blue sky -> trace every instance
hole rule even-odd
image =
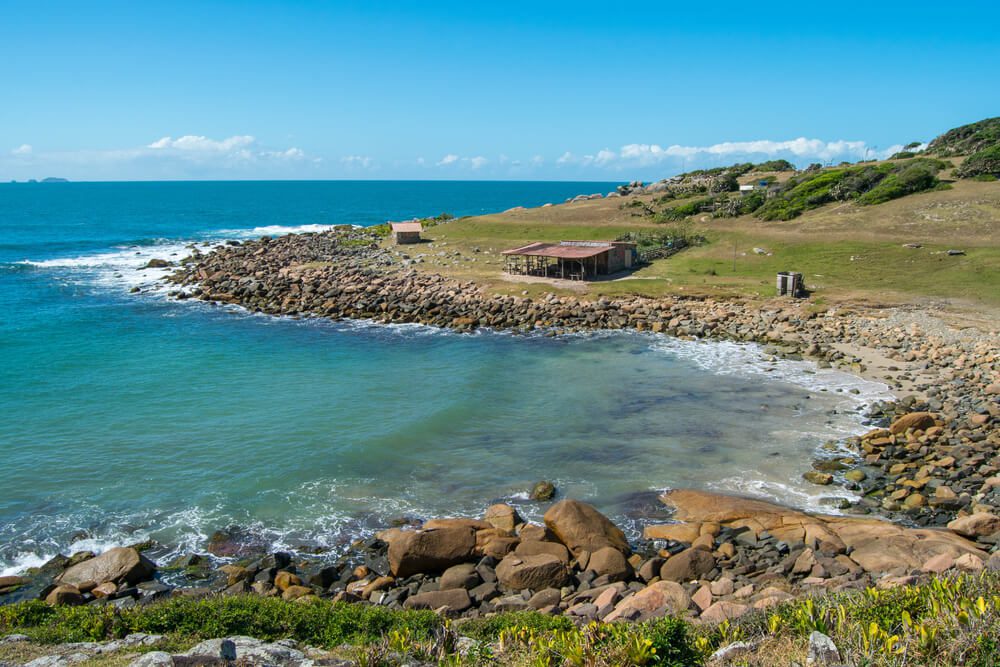
[[[913,140],[926,141],[950,127],[1000,114],[1000,3],[843,2],[797,3],[311,2],[36,3],[0,1],[0,180],[62,175],[77,180],[312,178],[523,179],[649,180],[692,168],[780,156],[798,162],[856,160]]]

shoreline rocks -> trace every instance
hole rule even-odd
[[[554,504],[546,515],[548,528],[516,519],[512,531],[501,531],[487,520],[473,517],[431,519],[416,527],[383,531],[377,538],[356,544],[349,557],[320,569],[302,558],[279,552],[255,561],[222,565],[216,583],[199,589],[169,587],[158,581],[135,551],[121,547],[67,566],[53,581],[79,580],[84,565],[100,579],[76,584],[54,583],[41,595],[49,604],[133,606],[172,596],[257,595],[301,602],[318,598],[398,609],[429,609],[448,616],[474,618],[502,611],[534,610],[567,616],[577,621],[641,621],[672,613],[713,624],[799,596],[869,587],[891,587],[950,570],[1000,569],[1000,553],[990,554],[983,539],[997,536],[1000,517],[983,512],[955,520],[950,528],[909,528],[880,519],[812,514],[753,499],[685,489],[664,493],[660,500],[674,510],[676,523],[645,526],[646,540],[628,545],[621,530],[592,506],[569,498]],[[517,513],[495,504],[484,514],[505,523]],[[496,539],[504,539],[504,554],[489,546]],[[133,572],[142,572],[149,580],[129,582]],[[135,567],[108,567],[125,563]]]

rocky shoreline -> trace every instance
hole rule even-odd
[[[318,563],[282,553],[251,557],[216,551],[232,561],[217,569],[196,553],[159,571],[134,547],[56,559],[29,578],[0,578],[0,602],[18,589],[56,604],[138,605],[175,595],[253,594],[305,601],[316,597],[473,617],[500,611],[532,609],[587,620],[639,620],[681,612],[709,621],[732,618],[800,594],[871,586],[892,586],[951,569],[1000,569],[1000,457],[996,454],[1000,439],[1000,348],[996,334],[950,332],[901,313],[859,309],[818,310],[799,300],[759,304],[708,299],[585,298],[550,295],[540,299],[489,294],[479,287],[415,269],[410,258],[381,246],[379,237],[363,229],[340,230],[229,244],[188,258],[172,276],[173,297],[239,305],[251,311],[284,316],[367,319],[387,323],[416,323],[470,332],[480,327],[555,335],[581,331],[631,329],[681,337],[761,343],[770,354],[863,372],[864,358],[844,350],[844,345],[874,350],[899,366],[891,382],[914,389],[916,396],[874,407],[872,419],[883,426],[846,443],[856,454],[818,459],[806,478],[818,484],[840,483],[860,492],[860,500],[842,508],[846,513],[889,516],[898,523],[860,517],[819,517],[761,502],[690,491],[673,491],[662,500],[676,509],[679,523],[647,526],[643,542],[630,545],[621,530],[589,505],[565,498],[547,509],[544,525],[525,523],[509,505],[492,505],[483,517],[435,519],[413,529],[393,528],[357,545],[337,563]],[[165,569],[182,573],[193,585],[175,588],[158,580]]]

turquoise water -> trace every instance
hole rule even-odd
[[[752,347],[624,333],[553,338],[485,332],[466,336],[421,327],[271,318],[201,303],[171,301],[162,290],[131,295],[133,285],[155,285],[161,271],[139,269],[150,258],[186,254],[185,245],[351,223],[363,225],[445,211],[461,215],[560,201],[575,194],[611,190],[612,183],[274,183],[0,184],[0,572],[15,572],[57,553],[155,539],[157,560],[199,547],[214,530],[239,524],[282,548],[337,547],[396,518],[475,513],[499,498],[517,503],[529,517],[541,513],[523,494],[538,478],[554,479],[562,493],[592,501],[628,526],[650,513],[654,491],[682,485],[747,492],[803,506],[817,506],[831,490],[811,487],[799,479],[818,443],[860,430],[859,408],[886,388],[802,363],[772,363]]]

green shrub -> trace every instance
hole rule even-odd
[[[757,164],[754,168],[754,171],[763,172],[776,172],[795,171],[795,165],[784,159],[776,159]]]
[[[983,120],[955,128],[934,139],[927,148],[927,152],[937,154],[941,156],[968,155],[983,151],[988,148],[1000,145],[1000,116]]]
[[[969,156],[961,166],[957,169],[957,175],[962,178],[974,178],[978,176],[992,176],[996,177],[1000,176],[1000,144],[984,149]]]
[[[394,611],[381,607],[316,601],[309,603],[289,603],[279,599],[254,596],[227,596],[201,599],[175,598],[148,606],[119,610],[111,606],[53,607],[35,601],[0,607],[0,632],[22,632],[41,642],[95,641],[120,637],[135,632],[178,634],[195,638],[209,638],[242,634],[268,640],[291,638],[316,646],[334,646],[344,643],[362,643],[374,641],[394,630],[406,630],[419,640],[427,637],[443,623],[432,611]]]
[[[937,178],[937,169],[930,165],[922,163],[908,165],[899,171],[888,175],[872,189],[858,198],[858,203],[864,205],[878,204],[910,194],[924,191],[934,188],[939,182]]]
[[[695,649],[693,638],[689,624],[679,619],[671,617],[666,617],[639,625],[636,629],[637,633],[644,638],[650,640],[656,652],[656,659],[652,664],[668,667],[686,667],[690,665],[697,665],[701,663],[701,653]]]
[[[564,631],[569,630],[574,626],[566,616],[551,616],[532,611],[526,612],[508,612],[482,618],[463,621],[459,627],[462,634],[483,641],[495,641],[503,631],[515,628],[526,628],[538,633],[560,630]]]

